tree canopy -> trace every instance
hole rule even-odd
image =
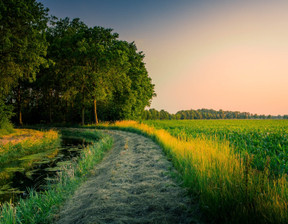
[[[13,105],[18,123],[22,125],[22,116],[25,123],[53,122],[90,123],[102,120],[112,120],[132,118],[139,119],[145,107],[150,105],[151,100],[154,95],[154,87],[145,67],[143,52],[138,52],[135,43],[130,43],[118,39],[119,35],[111,29],[97,26],[89,27],[78,18],[72,20],[68,18],[60,19],[53,17],[48,20],[47,14],[48,10],[44,8],[42,4],[35,1],[13,1],[1,1],[1,41],[2,45],[1,58],[1,79],[0,86],[3,100],[0,112],[7,111],[7,105]],[[7,113],[7,118],[12,115]]]
[[[46,63],[45,57],[48,44],[45,37],[45,31],[47,26],[48,16],[48,9],[45,9],[43,5],[33,0],[1,0],[0,4],[0,72],[0,121],[1,127],[5,126],[8,120],[12,115],[11,111],[12,107],[5,102],[8,94],[10,94],[11,89],[19,84],[23,80],[34,81],[41,65]],[[18,94],[18,101],[20,98]]]
[[[142,114],[142,119],[147,120],[181,120],[202,119],[283,119],[281,118],[287,119],[288,117],[287,115],[284,115],[283,117],[279,115],[277,116],[252,114],[248,112],[230,111],[225,111],[221,110],[217,111],[212,109],[184,110],[179,111],[174,114],[170,114],[170,113],[164,110],[159,111],[155,109],[148,109],[150,110],[145,110]]]
[[[45,31],[48,19],[47,14],[48,10],[44,8],[42,4],[37,2],[34,0],[2,0],[0,3],[0,41],[1,45],[0,50],[0,67],[1,73],[0,86],[2,95],[9,92],[10,88],[18,84],[19,79],[24,79],[35,80],[36,74],[39,70],[39,66],[45,63],[45,57],[47,48],[47,44],[45,36]]]

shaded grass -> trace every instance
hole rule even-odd
[[[46,191],[38,193],[31,189],[28,199],[25,200],[21,199],[18,203],[14,205],[11,203],[5,203],[2,207],[0,215],[0,224],[21,223],[51,223],[53,219],[57,219],[57,212],[62,203],[69,198],[80,185],[90,175],[92,170],[95,166],[104,156],[104,152],[112,146],[112,139],[109,137],[98,132],[80,130],[73,133],[73,136],[86,137],[87,135],[90,139],[94,139],[94,144],[90,145],[82,151],[80,157],[69,165],[64,166],[62,171],[58,173],[58,175],[55,181],[49,184]],[[70,135],[72,133],[70,129]]]
[[[177,169],[181,174],[184,186],[188,188],[193,195],[199,198],[201,208],[208,222],[216,223],[288,223],[288,188],[287,175],[283,175],[275,179],[269,175],[269,161],[265,166],[263,171],[259,171],[252,168],[251,164],[252,158],[247,154],[241,157],[234,150],[227,141],[218,141],[202,138],[196,138],[185,141],[174,137],[164,130],[158,130],[147,125],[131,121],[122,121],[112,125],[106,124],[102,124],[99,128],[111,128],[125,130],[143,134],[150,137],[162,147]]]

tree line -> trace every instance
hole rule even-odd
[[[131,43],[118,39],[119,35],[111,29],[97,26],[93,27],[88,26],[78,18],[74,19],[65,18],[59,19],[48,15],[48,9],[35,0],[1,0],[0,5],[0,68],[1,72],[0,87],[0,126],[11,120],[20,125],[24,123],[53,123],[57,122],[98,123],[99,119],[104,121],[127,119],[140,119],[145,107],[150,105],[151,99],[155,96],[154,87],[145,67],[143,52],[139,52],[134,42]]]
[[[145,120],[169,120],[200,119],[288,119],[288,115],[280,116],[282,115],[275,116],[267,115],[263,115],[253,114],[248,112],[230,111],[225,111],[221,110],[217,111],[212,109],[184,110],[178,111],[178,112],[174,114],[170,114],[170,113],[164,110],[148,109],[150,110],[145,110],[142,115],[142,119]]]

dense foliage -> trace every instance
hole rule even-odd
[[[0,39],[1,43],[0,66],[1,71],[0,88],[1,95],[0,102],[1,124],[8,121],[12,115],[12,109],[6,105],[13,105],[15,114],[14,122],[22,125],[22,120],[26,123],[47,123],[56,122],[85,123],[90,122],[98,123],[98,119],[107,120],[136,119],[140,118],[145,107],[150,105],[150,101],[155,94],[154,87],[145,67],[143,53],[138,51],[134,42],[130,43],[118,39],[119,34],[111,32],[114,30],[96,26],[89,27],[78,19],[59,19],[52,17],[48,20],[48,11],[42,4],[32,0],[27,1],[5,0],[0,2]]]
[[[24,80],[35,81],[36,74],[39,70],[40,65],[44,65],[46,61],[44,57],[46,55],[47,45],[45,37],[45,30],[47,26],[48,17],[47,16],[47,9],[44,8],[42,4],[38,3],[34,0],[21,1],[17,0],[1,0],[0,5],[0,72],[0,129],[10,130],[12,126],[8,123],[11,116],[11,108],[6,106],[6,98],[8,93],[11,93],[11,88],[20,89],[19,83]],[[21,118],[21,108],[17,108],[20,115],[19,122],[22,123]],[[18,94],[15,100],[20,101],[20,95]]]
[[[245,156],[246,153],[252,154],[254,158],[253,159],[252,164],[260,170],[264,170],[265,166],[269,165],[270,171],[277,175],[288,172],[288,121],[284,120],[209,120],[189,121],[146,121],[145,123],[155,126],[157,128],[165,129],[172,135],[181,139],[193,139],[201,137],[207,138],[211,138],[222,141],[223,140],[228,140],[230,145],[236,149],[241,154]]]
[[[20,0],[2,0],[0,4],[0,41],[1,45],[0,52],[0,59],[1,77],[0,82],[1,94],[8,92],[11,87],[18,84],[19,79],[35,79],[35,77],[40,65],[45,62],[44,56],[45,56],[47,48],[47,43],[45,39],[45,30],[47,26],[47,9],[44,9],[42,4],[38,3],[34,0],[18,1]]]
[[[199,119],[279,119],[283,118],[284,119],[288,119],[288,115],[281,116],[279,115],[277,116],[252,114],[248,112],[230,111],[225,111],[221,110],[217,111],[212,109],[184,110],[178,111],[178,112],[174,114],[170,114],[170,113],[164,110],[159,111],[155,109],[148,109],[150,110],[145,110],[142,115],[142,119],[147,120],[186,120]]]

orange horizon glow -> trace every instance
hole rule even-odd
[[[223,4],[215,8],[204,7],[201,12],[194,12],[193,8],[184,10],[182,14],[178,14],[170,19],[168,26],[166,21],[155,21],[157,27],[147,27],[146,34],[139,33],[140,39],[135,43],[146,53],[146,65],[156,87],[157,96],[152,102],[151,108],[164,109],[173,113],[183,109],[199,109],[203,108],[219,110],[219,109],[263,114],[280,115],[288,114],[288,26],[288,4],[281,1],[266,3],[260,1],[254,4],[246,3],[236,5],[232,4]]]

